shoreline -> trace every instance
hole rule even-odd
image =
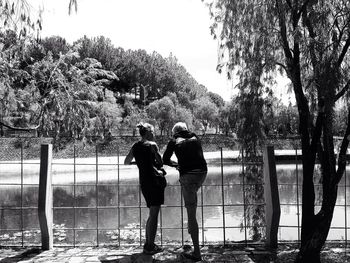
[[[87,164],[96,165],[96,157],[94,156],[92,157],[68,158],[53,158],[53,164]],[[103,165],[110,164],[116,164],[123,165],[125,157],[124,155],[117,156],[116,154],[111,156],[99,156],[97,159],[99,164]],[[294,150],[275,150],[275,156],[279,159],[287,156],[287,159],[294,160],[296,155],[301,156],[301,150],[297,150],[297,152]],[[240,158],[240,152],[238,151],[227,150],[222,152],[223,160],[236,160]],[[204,152],[204,156],[206,160],[210,161],[215,160],[213,161],[221,160],[221,151],[212,151],[210,152]],[[22,161],[25,164],[39,164],[41,160],[37,159],[27,159]],[[0,165],[3,164],[12,164],[21,163],[21,160],[12,160],[10,161],[0,161]]]

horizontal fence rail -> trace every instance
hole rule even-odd
[[[113,245],[124,246],[137,244],[142,245],[145,238],[144,226],[148,215],[148,210],[139,188],[137,166],[124,166],[123,161],[125,154],[117,139],[114,145],[95,142],[87,146],[75,144],[63,154],[53,153],[52,170],[53,204],[53,237],[54,246],[90,246]],[[240,147],[233,149],[224,149],[220,146],[205,152],[209,167],[208,176],[198,194],[198,206],[197,215],[200,233],[200,240],[202,245],[215,243],[226,244],[234,242],[248,245],[256,241],[247,218],[247,211],[266,205],[264,200],[247,201],[248,189],[255,189],[257,184],[250,184],[246,177],[247,166],[255,165],[262,169],[262,160],[254,163],[243,161]],[[32,148],[34,144],[18,143],[10,154],[12,158],[0,160],[0,246],[28,246],[41,244],[41,236],[37,210],[39,185],[40,151]],[[297,146],[290,154],[294,160],[277,165],[277,174],[281,213],[278,231],[278,242],[299,242],[301,222],[301,192],[302,174],[301,165],[298,160],[300,153]],[[165,204],[161,209],[158,232],[156,241],[162,245],[173,244],[184,244],[191,241],[187,229],[187,217],[183,204],[177,170],[166,166],[168,185],[165,191]],[[328,240],[342,242],[347,246],[349,233],[349,198],[350,188],[348,184],[349,166],[339,186],[339,196],[335,211],[336,219],[332,224]],[[265,240],[266,225],[262,221],[260,225],[262,233],[260,240]],[[276,148],[276,159],[278,163],[278,149]],[[138,139],[134,137],[129,141],[134,142]],[[164,145],[160,144],[160,150],[164,149]],[[317,183],[316,188],[321,186]]]

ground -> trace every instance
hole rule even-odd
[[[29,263],[43,262],[48,263],[60,262],[61,263],[95,263],[99,262],[106,263],[158,262],[166,262],[170,263],[181,262],[193,262],[183,259],[180,255],[183,249],[182,247],[175,247],[169,246],[165,248],[164,252],[151,256],[143,254],[140,247],[131,246],[122,248],[114,247],[90,247],[70,248],[56,247],[48,251],[43,251],[38,248],[0,248],[0,263],[12,263],[16,262]],[[274,252],[269,251],[257,247],[253,248],[231,245],[227,246],[206,246],[202,248],[203,262],[238,262],[243,263],[247,262],[270,263],[290,263],[294,261],[298,251],[294,246],[282,245]],[[322,263],[339,263],[350,262],[350,250],[342,248],[328,247],[321,253]]]

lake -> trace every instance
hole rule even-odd
[[[105,157],[98,159],[93,158],[54,160],[53,173],[55,245],[69,245],[124,244],[137,243],[144,238],[144,227],[148,211],[138,186],[138,171],[136,166],[118,165],[118,157]],[[200,241],[207,242],[240,241],[251,238],[251,233],[244,226],[243,179],[240,175],[242,166],[226,160],[222,169],[219,162],[210,162],[208,175],[204,185],[198,195],[198,220],[200,227]],[[22,166],[15,162],[0,163],[0,208],[0,245],[40,244],[40,232],[36,209],[37,203],[39,161],[24,161]],[[301,203],[301,165],[287,164],[277,165],[281,210],[279,240],[298,240],[298,225],[301,221],[301,217],[298,218],[297,191]],[[166,167],[168,185],[165,191],[165,203],[162,207],[159,223],[161,227],[157,237],[159,242],[177,242],[190,240],[187,230],[186,210],[182,208],[181,189],[178,182],[178,173],[174,168]],[[339,188],[337,205],[328,240],[342,240],[346,238],[345,227],[350,225],[350,187],[345,186],[345,176]],[[349,170],[347,170],[347,184],[349,184]],[[297,176],[300,185],[296,186]],[[121,156],[119,163],[124,162]]]

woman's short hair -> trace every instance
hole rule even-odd
[[[149,131],[154,131],[154,126],[148,123],[139,123],[139,125],[138,123],[136,127],[140,130],[139,131],[140,135],[143,136]]]
[[[172,133],[175,134],[182,131],[187,131],[188,129],[186,123],[182,122],[179,122],[175,124],[172,129]]]

